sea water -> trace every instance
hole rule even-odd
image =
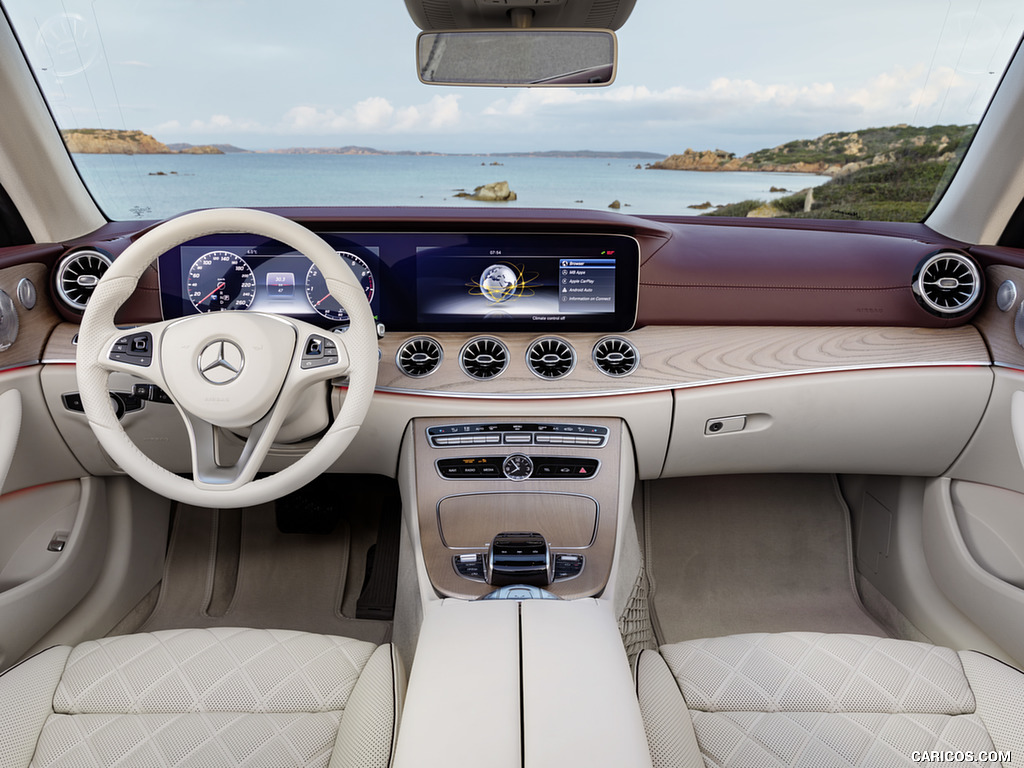
[[[227,206],[446,206],[456,207],[607,209],[616,200],[622,213],[683,215],[703,212],[691,207],[709,203],[715,206],[751,199],[770,200],[788,193],[770,191],[773,187],[793,192],[827,182],[827,177],[799,174],[739,172],[720,173],[646,170],[646,160],[605,158],[240,153],[219,155],[74,155],[74,161],[101,208],[111,219],[160,218],[196,208]],[[517,195],[515,202],[487,203],[456,197],[457,192],[472,192],[476,186],[505,180]]]

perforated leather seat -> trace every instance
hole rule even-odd
[[[73,648],[55,647],[34,656],[0,676],[0,767],[110,766],[263,766],[281,768],[288,766],[387,766],[390,761],[405,679],[392,647],[343,638],[287,631],[218,628],[164,631],[90,641]]]
[[[786,633],[740,635],[671,644],[641,654],[637,663],[637,691],[655,767],[740,766],[751,768],[786,766],[907,766],[934,763],[961,764],[996,753],[1009,753],[1019,761],[1024,755],[1024,673],[980,653],[955,651],[921,643],[854,635]]]

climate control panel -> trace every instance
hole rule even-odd
[[[608,427],[580,424],[521,422],[503,422],[499,423],[474,423],[431,426],[427,428],[427,435],[430,445],[435,448],[442,448],[471,445],[544,446],[578,446],[601,448],[607,444],[609,433]]]

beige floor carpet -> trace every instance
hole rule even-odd
[[[884,629],[865,612],[851,582],[847,514],[830,475],[750,475],[668,479],[648,484],[645,522],[648,562],[654,589],[654,609],[664,642],[751,632],[808,631],[855,633],[884,636]]]
[[[270,504],[237,512],[181,507],[177,511],[157,607],[140,629],[146,631],[169,628],[227,626],[292,629],[351,637],[380,643],[390,639],[391,622],[350,619],[342,612],[348,581],[362,576],[350,568],[351,532],[348,523],[343,519],[330,534],[281,533],[276,526],[274,506]]]

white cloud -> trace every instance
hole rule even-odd
[[[603,120],[615,120],[618,116],[635,121],[638,115],[655,120],[681,120],[685,122],[711,116],[756,119],[756,115],[779,116],[788,112],[832,114],[861,114],[865,119],[899,122],[909,120],[915,111],[936,110],[944,103],[948,122],[961,122],[974,118],[963,113],[975,86],[971,79],[955,74],[950,68],[938,68],[926,79],[923,65],[909,70],[899,69],[879,75],[861,88],[841,88],[830,82],[818,82],[802,85],[787,83],[760,83],[751,79],[715,78],[702,88],[671,87],[663,90],[652,90],[643,86],[624,85],[600,90],[524,90],[513,97],[495,100],[483,109],[483,114],[490,117],[554,117],[563,112],[576,112],[582,107],[601,109]],[[629,113],[620,108],[629,104]]]
[[[378,96],[367,98],[340,113],[330,109],[324,110],[309,106],[294,107],[284,115],[280,129],[289,133],[324,134],[343,132],[395,134],[449,129],[458,125],[462,117],[459,104],[459,95],[436,96],[425,104],[396,107],[388,100]]]

